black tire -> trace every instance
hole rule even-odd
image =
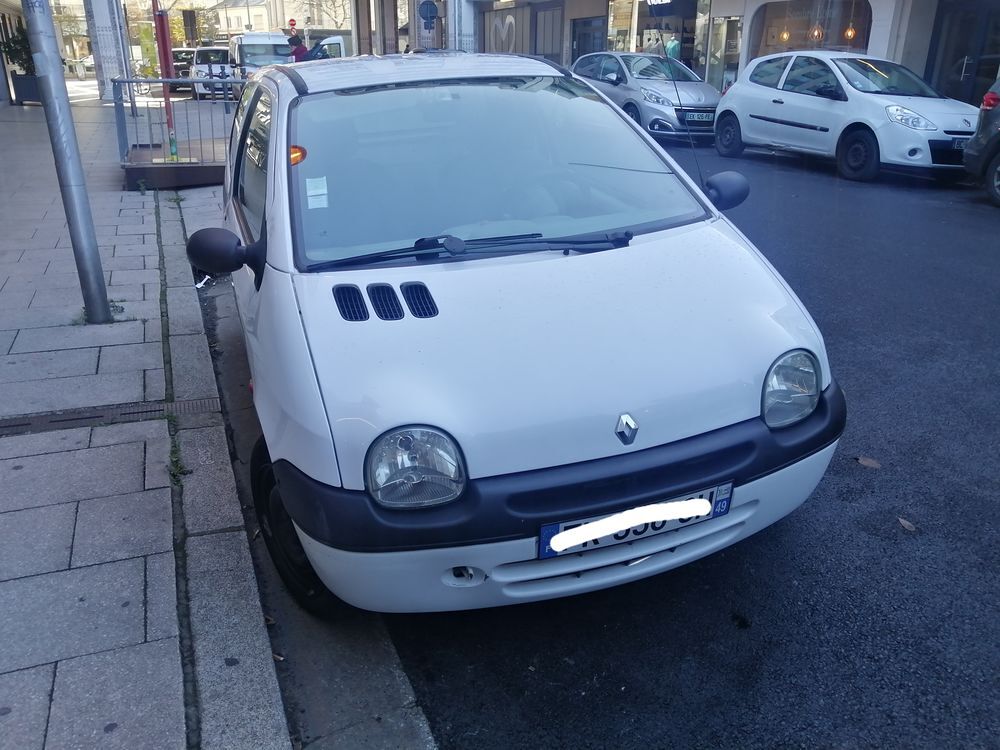
[[[871,131],[866,129],[856,129],[844,135],[841,139],[837,149],[837,166],[838,172],[843,178],[856,181],[870,181],[876,178],[880,170],[880,154],[877,139]]]
[[[1000,154],[997,154],[992,160],[987,167],[984,175],[986,192],[991,201],[996,205],[1000,207]]]
[[[737,157],[743,152],[745,145],[742,139],[741,128],[737,117],[731,113],[726,113],[717,121],[715,129],[715,144],[717,152],[724,157]]]
[[[638,125],[642,126],[641,116],[639,110],[635,105],[630,103],[631,104],[626,104],[623,108],[624,112]]]
[[[288,591],[300,606],[308,612],[323,619],[332,619],[345,610],[348,606],[326,588],[311,565],[297,536],[290,517],[284,507],[264,440],[262,436],[255,445],[251,458],[251,484],[255,511],[261,534],[273,563]]]

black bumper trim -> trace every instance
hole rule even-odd
[[[758,418],[669,444],[624,455],[539,470],[472,480],[459,500],[441,507],[418,510],[389,510],[377,505],[365,492],[332,487],[316,482],[285,460],[275,461],[274,470],[286,508],[299,527],[318,542],[343,550],[363,552],[387,552],[506,541],[534,537],[542,524],[606,514],[661,500],[730,480],[739,486],[779,470],[822,450],[840,437],[846,423],[846,400],[835,382],[822,393],[817,409],[809,418],[791,427],[772,431]]]

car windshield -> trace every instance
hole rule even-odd
[[[196,51],[195,64],[223,64],[228,62],[228,50],[222,49],[200,49]]]
[[[291,49],[287,43],[276,43],[272,44],[244,44],[242,49],[244,62],[255,65],[263,65],[287,62],[291,56]]]
[[[173,59],[174,63],[181,63],[190,64],[192,61],[194,56],[194,52],[185,50],[186,51],[173,51]]]
[[[938,93],[913,72],[899,64],[877,59],[853,58],[844,58],[834,60],[841,72],[851,86],[860,91],[868,93],[923,97],[941,98]]]
[[[290,145],[305,148],[305,159],[290,168],[291,202],[299,266],[411,246],[419,238],[449,234],[464,240],[526,234],[550,238],[596,232],[651,231],[704,218],[704,208],[655,149],[628,125],[622,115],[585,85],[567,78],[546,76],[426,82],[305,96],[291,112]]]
[[[641,56],[635,55],[622,57],[631,75],[637,78],[684,81],[691,82],[700,80],[696,75],[683,66],[670,59],[648,56]]]

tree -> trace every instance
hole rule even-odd
[[[290,5],[297,10],[297,17],[304,20],[307,16],[312,18],[312,25],[333,29],[342,29],[351,28],[352,20],[351,4],[350,0],[295,0]]]

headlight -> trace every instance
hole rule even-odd
[[[429,427],[409,427],[390,431],[375,441],[369,450],[366,462],[366,486],[373,499],[385,507],[402,509],[419,508],[446,503],[457,499],[464,490],[466,481],[464,464],[457,445],[447,434]]]
[[[641,87],[641,92],[645,100],[652,103],[664,106],[674,106],[671,101],[654,90],[643,87]]]
[[[937,126],[917,113],[905,107],[897,105],[891,105],[886,107],[886,112],[890,120],[915,130],[937,130]]]
[[[791,425],[804,419],[812,413],[818,404],[820,389],[820,375],[819,366],[814,356],[803,350],[795,350],[782,355],[771,367],[765,379],[762,400],[762,415],[769,428],[777,428]]]
[[[207,75],[206,71],[198,69],[200,70],[194,70],[194,76],[198,78],[203,78],[207,77]]]

